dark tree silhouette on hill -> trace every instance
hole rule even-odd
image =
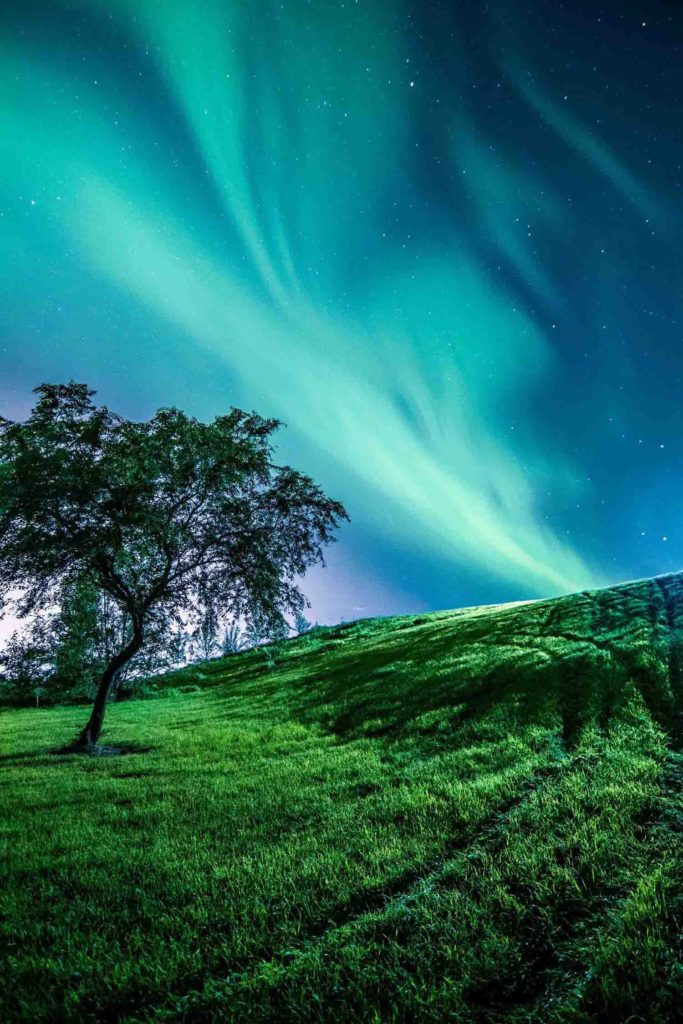
[[[343,505],[328,498],[308,476],[273,462],[272,436],[280,422],[233,409],[207,425],[173,408],[161,409],[147,422],[131,422],[92,402],[95,393],[85,385],[72,382],[65,385],[44,384],[35,389],[39,401],[25,423],[0,419],[0,599],[7,601],[17,590],[20,616],[52,604],[65,582],[87,574],[128,616],[132,627],[127,642],[114,654],[103,672],[90,717],[72,749],[92,751],[100,737],[108,695],[122,668],[144,646],[146,631],[177,619],[179,613],[201,599],[223,613],[278,624],[286,613],[297,614],[306,603],[296,581],[308,567],[323,560],[323,549],[346,514]]]

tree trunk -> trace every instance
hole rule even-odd
[[[95,749],[102,729],[108,696],[121,670],[127,663],[140,649],[144,640],[142,627],[135,630],[131,639],[125,647],[111,659],[102,676],[88,723],[73,744],[70,749],[74,751],[91,752]]]

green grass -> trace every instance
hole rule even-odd
[[[50,754],[74,735],[87,709],[7,710],[1,713],[0,824],[1,828],[0,949],[4,1021],[314,1021],[580,1024],[584,1022],[667,1023],[682,1019],[683,827],[682,779],[683,581],[677,576],[532,604],[354,623],[154,680],[152,698],[111,705],[102,739],[130,751],[110,758]]]

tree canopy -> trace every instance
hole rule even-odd
[[[134,422],[93,403],[94,392],[83,383],[44,384],[34,390],[39,400],[24,423],[0,419],[0,600],[8,601],[15,592],[20,616],[53,604],[66,582],[87,576],[124,611],[131,625],[127,642],[113,656],[104,671],[90,719],[76,745],[90,750],[98,741],[109,691],[122,667],[140,650],[150,629],[173,620],[199,603],[249,621],[281,623],[286,614],[296,615],[306,605],[298,581],[310,566],[323,560],[323,550],[346,515],[343,505],[327,497],[309,476],[273,462],[272,438],[280,422],[234,409],[206,424],[174,408],[162,408],[148,421]]]

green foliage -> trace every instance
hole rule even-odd
[[[157,698],[113,705],[109,727],[129,752],[87,760],[47,754],[46,737],[56,746],[71,734],[77,717],[69,708],[3,712],[3,786],[0,792],[0,894],[3,1021],[160,1021],[420,1022],[471,1024],[607,1024],[629,1020],[668,1024],[680,1018],[683,821],[680,705],[671,700],[677,668],[671,639],[683,627],[683,581],[674,577],[556,601],[345,624],[274,644],[274,666],[268,671],[261,647],[148,681]]]

